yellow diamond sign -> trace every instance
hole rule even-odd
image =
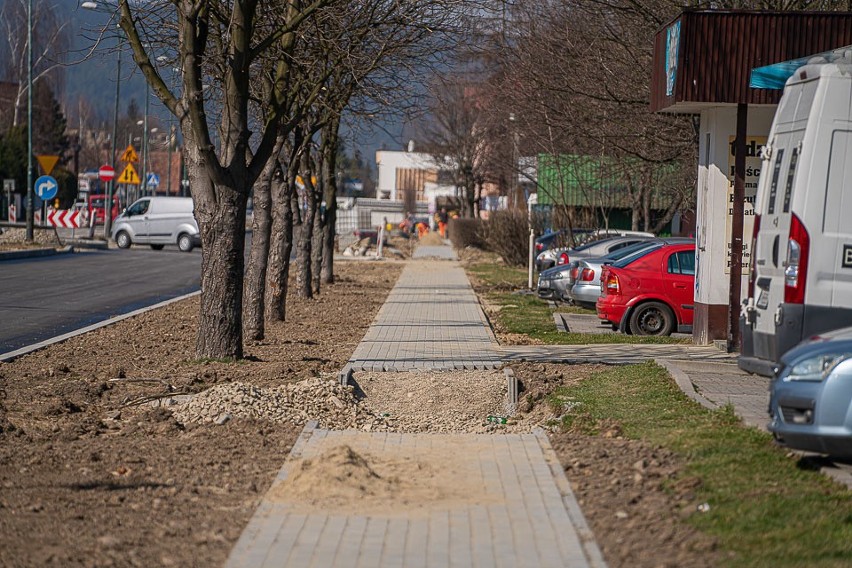
[[[140,179],[135,169],[132,164],[128,163],[125,168],[117,179],[117,183],[122,184],[132,184],[137,185],[140,183]]]
[[[121,157],[121,161],[129,163],[137,163],[139,160],[138,156],[133,146],[129,145],[124,152]]]

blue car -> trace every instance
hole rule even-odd
[[[770,421],[768,428],[780,443],[794,449],[826,454],[842,460],[852,459],[852,328],[845,328],[814,337],[800,344],[782,356],[780,365],[770,386]]]

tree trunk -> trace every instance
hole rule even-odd
[[[327,198],[326,203],[325,219],[323,227],[323,238],[321,280],[322,284],[334,284],[334,273],[333,260],[335,247],[336,229],[336,215],[337,207],[335,195],[330,202]]]
[[[319,294],[321,286],[320,275],[322,267],[323,256],[324,218],[322,205],[324,194],[323,190],[324,186],[323,166],[325,155],[321,147],[315,157],[313,172],[316,172],[317,184],[313,184],[312,180],[309,186],[314,196],[314,218],[312,234],[311,265],[311,284],[312,294],[315,296]]]
[[[246,171],[242,170],[242,178],[231,169],[230,185],[221,184],[215,185],[209,174],[203,153],[190,135],[186,134],[185,156],[190,187],[194,205],[194,214],[199,226],[202,249],[200,312],[196,341],[196,357],[200,359],[239,359],[243,356],[242,313],[244,265],[245,221],[248,180]],[[191,129],[185,128],[185,132],[191,133]]]
[[[219,185],[214,189],[219,203],[204,203],[204,199],[196,203],[196,213],[202,241],[201,304],[196,348],[197,358],[224,359],[239,359],[243,356],[242,343],[242,310],[245,232],[246,194],[233,188]]]
[[[302,165],[301,169],[307,203],[299,236],[297,261],[298,267],[296,284],[299,298],[309,299],[313,297],[311,267],[312,249],[312,243],[316,206],[315,192],[311,178],[310,157],[307,149],[303,154],[301,160]]]
[[[312,293],[317,296],[320,292],[321,284],[319,276],[322,270],[324,243],[324,237],[325,233],[324,229],[325,222],[321,210],[321,200],[315,197],[315,202],[314,225],[312,239],[312,267],[311,272],[312,276],[311,281]]]
[[[322,254],[322,265],[319,277],[323,284],[334,284],[334,274],[333,259],[335,246],[336,228],[337,198],[338,192],[336,171],[339,146],[339,134],[340,120],[338,116],[331,121],[325,129],[322,166],[321,172],[323,181],[325,208],[323,223]]]
[[[278,178],[273,178],[271,188],[271,201],[272,217],[271,242],[266,280],[266,318],[271,321],[285,321],[286,313],[286,301],[289,272],[289,261],[293,245],[293,234],[292,185],[289,174]]]
[[[253,201],[254,214],[252,228],[252,240],[248,267],[245,278],[244,318],[243,327],[245,337],[252,340],[260,340],[264,338],[265,330],[264,317],[267,268],[270,255],[270,239],[272,223],[271,200],[271,185],[277,162],[273,156],[268,162],[255,185]]]

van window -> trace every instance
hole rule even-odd
[[[825,193],[825,201],[823,217],[823,232],[827,234],[838,234],[852,232],[848,230],[850,217],[852,213],[852,199],[850,199],[850,176],[852,176],[852,132],[836,130],[832,134],[828,172]]]
[[[795,117],[795,121],[806,121],[810,114],[814,102],[815,96],[819,83],[819,81],[810,81],[803,84],[800,93],[800,97],[796,108]]]
[[[135,203],[129,208],[127,212],[128,216],[135,215],[141,215],[147,212],[149,205],[149,200],[145,200],[143,201],[139,201]]]
[[[792,151],[786,182],[785,193],[784,197],[783,210],[784,214],[790,212],[790,206],[793,186],[797,165],[799,150],[796,146]]]
[[[781,166],[784,153],[784,148],[780,148],[773,154],[774,163],[770,190],[768,210],[768,214],[775,214],[775,204],[777,192],[777,187],[780,175]]]
[[[680,251],[671,255],[668,260],[668,272],[672,274],[693,275],[695,274],[695,252],[690,250],[691,251]]]

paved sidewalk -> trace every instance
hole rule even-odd
[[[407,265],[372,325],[350,359],[352,370],[375,371],[445,370],[458,369],[487,369],[498,368],[502,362],[496,341],[463,269],[455,261],[439,260],[418,260]],[[440,249],[440,253],[430,253],[430,257],[453,252],[447,247],[421,247],[431,249]]]
[[[229,557],[226,567],[407,567],[493,566],[580,567],[604,564],[565,480],[564,474],[544,434],[488,435],[391,434],[351,431],[335,432],[308,427]],[[326,450],[342,445],[378,460],[404,456],[416,460],[422,467],[434,470],[452,468],[454,483],[476,488],[477,499],[458,498],[417,510],[371,511],[371,504],[365,501],[359,511],[306,509],[286,499],[286,477],[305,460],[319,458]],[[421,485],[437,495],[453,490],[443,479],[423,476]]]
[[[546,436],[542,433],[519,435],[491,434],[474,435],[398,434],[320,430],[308,425],[230,555],[227,567],[283,566],[424,567],[428,566],[581,567],[606,565]],[[500,366],[502,355],[463,270],[452,260],[415,260],[409,263],[349,363],[354,370],[387,371],[491,368]],[[379,463],[389,460],[416,460],[426,471],[451,473],[421,475],[416,483],[442,495],[441,476],[454,499],[428,503],[424,510],[398,503],[394,511],[372,510],[366,500],[359,501],[354,511],[332,506],[306,508],[287,494],[286,479],[304,459],[316,458],[332,447],[345,445]],[[418,257],[451,259],[450,247],[421,247]]]

